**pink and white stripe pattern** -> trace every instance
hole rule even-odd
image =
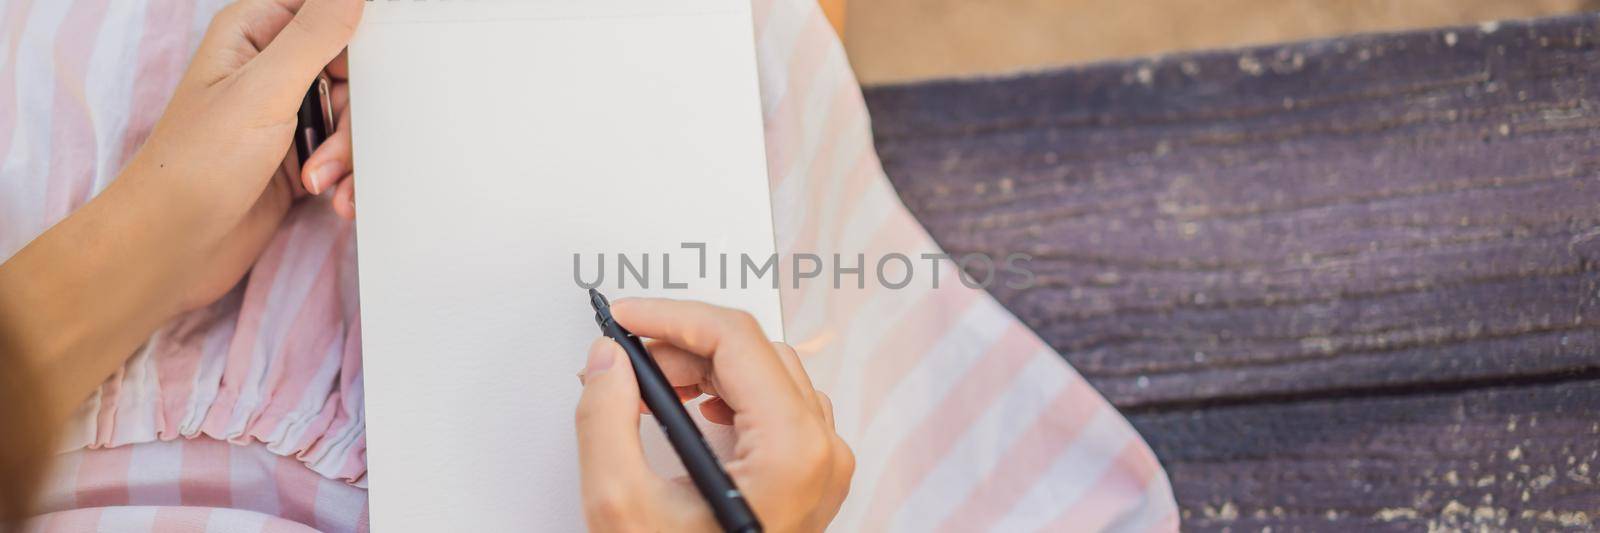
[[[833,287],[826,277],[783,288],[785,327],[819,386],[833,396],[840,430],[858,454],[858,474],[835,531],[1173,530],[1178,522],[1168,483],[1157,461],[1131,427],[1055,353],[984,293],[963,287],[946,261],[937,290],[921,271],[905,289]],[[125,461],[145,462],[144,450],[217,439],[266,450],[350,489],[365,483],[360,350],[353,231],[316,201],[295,207],[247,279],[228,298],[162,328],[84,407],[67,443],[82,458],[130,449]],[[225,0],[10,0],[0,6],[0,227],[0,257],[7,257],[104,188],[148,134],[208,21]],[[938,248],[903,206],[884,176],[871,144],[869,118],[841,45],[815,4],[807,0],[753,0],[769,163],[779,251],[846,258],[937,253]],[[251,506],[237,493],[226,502],[56,499],[49,522],[125,517],[132,524],[224,522],[277,531],[273,516],[332,530],[280,506]],[[113,462],[111,466],[75,465],[77,472],[125,471],[129,465]],[[236,508],[256,512],[177,508],[186,505]],[[348,502],[359,516],[366,507]]]
[[[1050,348],[986,294],[957,283],[957,271],[946,261],[936,290],[932,272],[912,272],[913,283],[895,291],[868,280],[864,289],[823,276],[783,288],[785,328],[819,387],[833,396],[840,431],[856,452],[858,468],[850,496],[833,527],[840,531],[1057,531],[1070,530],[1175,531],[1178,518],[1168,482],[1153,455],[1127,422]],[[854,266],[864,256],[870,277],[877,259],[895,252],[913,258],[940,250],[899,201],[872,149],[868,115],[841,46],[815,4],[804,0],[755,2],[757,37],[778,247],[785,254],[810,253]]]
[[[241,446],[210,439],[191,439],[69,452],[58,457],[41,502],[41,514],[27,524],[28,531],[51,532],[105,531],[114,532],[290,532],[311,531],[338,532],[367,531],[366,491],[339,480],[328,479],[304,467],[298,460],[277,455],[258,444]]]
[[[68,449],[106,447],[201,436],[240,443],[260,442],[279,455],[294,456],[321,475],[364,484],[359,337],[356,328],[353,237],[350,225],[331,215],[326,206],[310,203],[294,209],[244,284],[214,306],[183,316],[160,331],[87,403],[65,440]],[[103,189],[129,159],[155,123],[211,18],[225,0],[19,0],[5,4],[0,70],[0,205],[0,257],[7,257]]]

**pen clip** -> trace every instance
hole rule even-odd
[[[324,128],[330,132],[335,127],[331,97],[331,80],[326,73],[319,74],[315,83],[317,96],[320,106],[324,123]]]
[[[310,156],[329,136],[334,126],[331,96],[331,79],[324,73],[320,73],[309,88],[297,113],[297,122],[294,146],[300,168],[305,166]]]

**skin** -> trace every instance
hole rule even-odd
[[[51,420],[59,422],[109,377],[157,328],[184,312],[212,303],[234,287],[253,264],[292,205],[306,196],[289,153],[299,102],[317,74],[342,54],[366,3],[361,0],[242,0],[224,9],[214,19],[167,108],[145,143],[114,181],[93,200],[44,233],[0,267],[0,352],[32,369],[45,392]],[[348,166],[349,127],[342,127],[326,148],[312,157],[312,166],[341,159]],[[334,205],[349,204],[349,178],[335,186]],[[344,70],[341,59],[331,70],[341,78]]]
[[[836,434],[830,398],[814,388],[795,351],[785,344],[769,342],[749,313],[696,302],[655,299],[625,299],[612,305],[615,320],[635,334],[653,339],[648,348],[675,388],[714,396],[700,408],[709,421],[734,425],[737,440],[733,455],[724,464],[768,532],[821,531],[832,521],[847,495],[855,463],[850,447]],[[585,385],[576,416],[585,517],[592,531],[715,531],[718,527],[707,505],[687,478],[665,479],[647,466],[639,435],[641,397],[629,360],[617,343],[602,337],[592,344],[585,369],[580,375]]]
[[[31,498],[47,464],[52,437],[64,420],[158,328],[181,313],[212,303],[235,286],[259,255],[291,206],[307,197],[305,189],[334,191],[331,203],[344,217],[354,216],[350,175],[308,172],[304,186],[290,150],[298,106],[306,88],[325,66],[338,81],[334,90],[340,121],[339,132],[311,158],[309,168],[349,169],[349,134],[342,53],[364,8],[364,0],[241,0],[217,14],[162,116],[140,150],[104,191],[0,265],[0,366],[0,433],[9,436],[0,440],[0,532],[12,528],[30,513]]]
[[[49,436],[160,327],[183,313],[213,303],[235,287],[253,265],[291,207],[320,194],[343,218],[355,217],[345,48],[362,14],[366,0],[239,0],[216,15],[161,119],[135,156],[104,191],[0,265],[0,363],[10,370],[0,380],[0,434],[37,436],[0,441],[0,529],[23,515],[47,455]],[[730,463],[730,473],[752,490],[750,500],[775,531],[820,530],[838,510],[854,461],[832,430],[831,406],[810,385],[791,348],[766,343],[747,315],[693,304],[644,302],[617,306],[618,320],[643,335],[660,338],[656,353],[687,397],[703,391],[722,397],[704,412],[740,428],[740,459]],[[699,497],[635,469],[639,402],[631,373],[596,369],[580,410],[580,433],[588,435],[582,455],[586,501],[597,530],[629,531],[673,523],[671,530],[709,530],[710,517]],[[324,68],[332,78],[337,128],[300,169],[291,148],[298,109],[306,89]],[[670,523],[621,509],[637,497],[657,498],[650,508],[668,512],[665,502],[678,506]],[[631,433],[634,450],[595,436],[609,432]],[[783,386],[781,394],[764,399],[746,389],[755,386]],[[695,312],[685,317],[663,317],[673,305]],[[620,401],[629,408],[623,417],[609,410]],[[627,369],[626,357],[611,369]]]

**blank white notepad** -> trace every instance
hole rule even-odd
[[[769,282],[722,288],[715,262],[719,253],[764,260],[774,249],[751,19],[747,0],[568,0],[484,1],[371,1],[350,50],[351,93],[358,188],[358,241],[371,516],[376,531],[575,531],[582,527],[572,413],[581,390],[575,377],[598,330],[573,270],[577,253],[585,282],[595,280],[598,254],[605,254],[605,290],[610,296],[655,295],[706,300],[751,311],[774,339],[782,337],[778,293]],[[648,290],[627,277],[628,289],[618,290],[618,254],[628,255],[635,268],[648,255]],[[653,424],[644,424],[654,465],[677,466]],[[704,242],[712,264],[700,279],[700,251],[679,246]],[[687,282],[688,289],[664,289],[667,255],[673,283]]]

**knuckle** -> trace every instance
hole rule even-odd
[[[743,310],[723,308],[719,308],[717,319],[723,326],[723,334],[739,334],[752,331],[760,332],[760,327],[754,316]]]
[[[596,406],[593,401],[586,398],[580,398],[577,408],[575,409],[574,420],[575,426],[581,429],[590,425],[600,417],[599,410]],[[580,431],[580,437],[583,432]]]
[[[832,438],[819,433],[814,434],[796,435],[771,443],[770,452],[754,459],[754,469],[771,474],[776,479],[783,479],[785,483],[804,484],[826,479],[835,472],[835,461]],[[805,421],[795,420],[795,427],[811,427]]]
[[[834,438],[834,455],[836,462],[836,472],[842,477],[847,479],[853,476],[856,466],[856,457],[848,444],[839,438]]]
[[[831,444],[827,439],[814,439],[800,439],[794,456],[799,464],[807,466],[807,470],[819,472],[826,471],[833,461],[833,452]]]
[[[753,315],[743,310],[734,310],[733,321],[743,327],[749,329],[759,329],[759,324]]]
[[[585,492],[583,504],[586,515],[592,520],[601,523],[617,524],[625,521],[632,511],[636,507],[632,490],[619,484],[612,483],[596,486]]]
[[[247,4],[250,0],[239,0],[230,3],[221,9],[214,15],[208,28],[214,29],[236,24],[248,7]]]
[[[224,14],[231,16],[237,16],[255,9],[259,8],[260,0],[236,0],[228,3],[219,13],[219,15]]]
[[[708,315],[712,316],[720,321],[730,321],[738,319],[738,315],[745,314],[743,310],[707,303],[698,303],[697,305],[703,306],[706,310]]]
[[[236,0],[230,2],[221,9],[217,11],[212,20],[213,26],[225,20],[231,19],[237,15],[242,8],[242,6],[247,0]]]

